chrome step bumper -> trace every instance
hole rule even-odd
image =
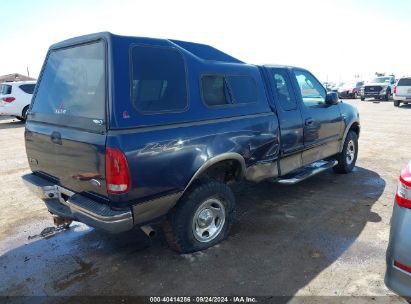
[[[113,210],[108,205],[102,204],[84,196],[73,192],[60,186],[53,184],[47,180],[32,173],[21,176],[26,185],[44,201],[49,211],[53,214],[79,221],[93,227],[105,230],[112,233],[116,233],[130,230],[134,227],[133,220],[131,209],[121,210]],[[66,196],[67,200],[63,198],[62,194]]]

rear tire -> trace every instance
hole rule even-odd
[[[17,119],[23,122],[25,122],[27,118],[27,114],[29,107],[28,105],[24,107],[22,111],[22,115],[20,116],[16,116]]]
[[[333,169],[335,173],[339,173],[346,174],[351,172],[355,166],[358,154],[358,138],[357,134],[353,131],[349,131],[347,135],[344,143],[342,152],[337,155],[336,158],[338,161],[338,163]]]
[[[396,100],[395,99],[393,103],[395,107],[399,107],[400,105],[400,101]]]
[[[366,99],[363,97],[361,97],[361,101],[364,101]]]
[[[166,239],[170,247],[174,250],[181,253],[189,253],[203,250],[213,246],[225,239],[229,232],[234,216],[235,201],[234,196],[231,190],[226,184],[210,179],[198,181],[182,198],[169,214],[164,224],[164,231]]]

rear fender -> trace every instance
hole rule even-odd
[[[226,152],[228,153],[223,153],[212,158],[211,158],[204,163],[200,167],[192,177],[187,185],[184,190],[184,192],[191,186],[193,182],[197,179],[204,173],[208,170],[207,169],[216,164],[223,161],[232,160],[238,161],[241,167],[240,178],[243,178],[245,174],[246,168],[245,160],[244,159],[240,154],[233,152]]]

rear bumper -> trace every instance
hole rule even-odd
[[[400,269],[394,266],[392,257],[387,257],[387,268],[384,281],[387,287],[399,295],[407,298],[411,299],[411,275]]]
[[[22,110],[21,108],[11,104],[1,104],[0,107],[0,116],[21,116]]]
[[[105,230],[112,233],[117,233],[130,230],[134,227],[133,215],[131,209],[119,210],[112,210],[109,206],[97,202],[80,194],[75,193],[57,185],[55,185],[45,179],[33,174],[28,174],[21,177],[28,187],[44,201],[49,211],[53,214],[79,221],[93,227]]]
[[[394,261],[400,262],[402,264],[411,267],[411,239],[409,236],[409,232],[411,228],[411,210],[403,208],[394,203],[393,215],[391,221],[391,228],[389,245],[387,251],[387,268],[385,276],[385,283],[391,290],[404,297],[411,297],[411,273],[394,266]]]
[[[401,96],[394,94],[393,97],[394,100],[400,101],[404,101],[411,102],[411,95],[409,96]]]

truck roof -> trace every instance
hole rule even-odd
[[[152,44],[177,47],[177,48],[181,49],[202,60],[223,62],[245,64],[245,63],[213,47],[208,45],[198,43],[175,40],[143,37],[123,36],[113,34],[109,32],[100,32],[76,37],[65,40],[52,45],[49,49],[55,49],[92,40],[102,38],[104,38],[108,41],[112,40],[117,37],[129,42],[131,44],[135,43],[152,45]]]
[[[287,65],[275,64],[266,64],[262,65],[263,67],[272,68],[278,68],[295,69],[300,69],[305,70],[305,69],[300,67]]]
[[[198,43],[170,39],[166,39],[142,37],[116,35],[109,32],[100,32],[71,38],[57,43],[51,46],[50,49],[55,49],[96,39],[104,38],[108,41],[116,37],[127,41],[131,44],[135,43],[152,45],[152,44],[176,47],[203,61],[212,61],[239,64],[250,65],[209,45]],[[271,67],[292,69],[293,68],[300,68],[294,66],[270,64],[264,64],[262,65],[254,65],[256,66]]]

